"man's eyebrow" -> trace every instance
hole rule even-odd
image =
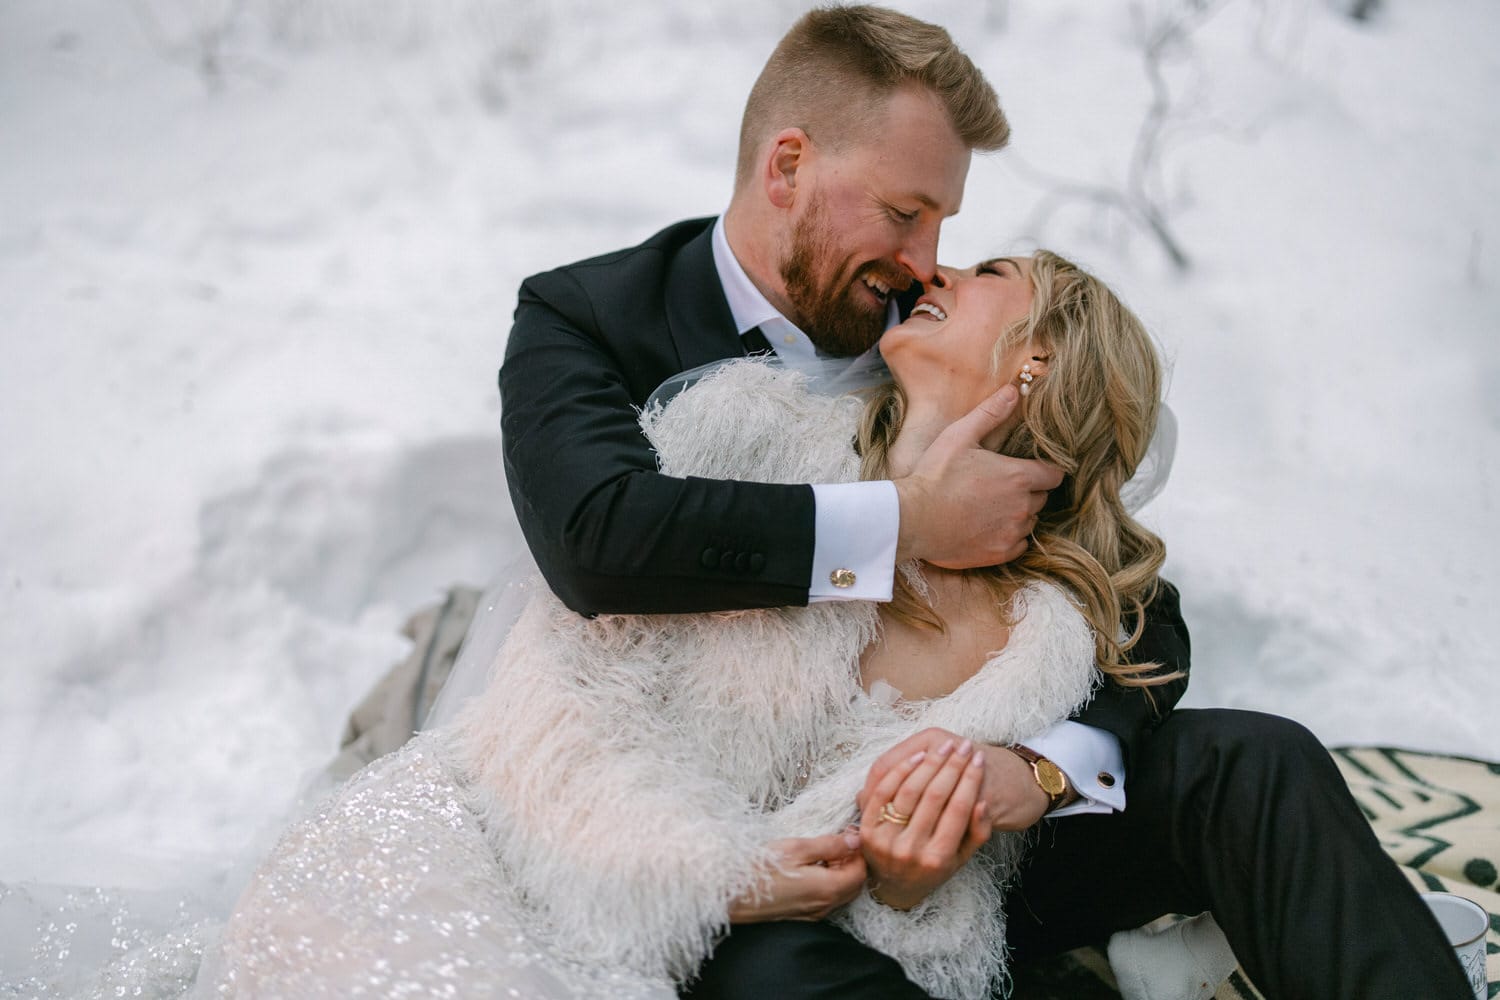
[[[945,211],[941,205],[928,195],[918,192],[913,192],[907,195],[925,208],[935,211],[943,211],[946,217],[950,217],[958,212],[957,208]]]

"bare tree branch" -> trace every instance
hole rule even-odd
[[[1151,94],[1120,185],[1082,183],[1047,174],[1014,157],[1011,165],[1047,189],[1027,223],[1031,231],[1040,231],[1055,212],[1070,202],[1086,202],[1123,216],[1132,226],[1149,234],[1178,271],[1190,270],[1192,259],[1170,224],[1161,170],[1169,128],[1180,115],[1180,102],[1174,97],[1163,66],[1175,51],[1191,49],[1191,34],[1226,4],[1227,0],[1182,0],[1170,13],[1152,20],[1141,17],[1142,66]]]

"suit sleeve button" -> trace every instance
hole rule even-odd
[[[741,552],[736,555],[734,566],[735,571],[742,574],[748,571],[750,562],[750,557],[748,553]]]
[[[725,551],[720,556],[718,565],[721,570],[727,570],[731,569],[735,557],[735,553],[731,551]]]
[[[702,552],[700,558],[700,564],[707,569],[712,569],[718,566],[719,558],[719,553],[717,549],[713,547],[706,547]]]
[[[763,554],[759,553],[755,553],[750,555],[749,564],[749,569],[752,574],[759,574],[763,570],[765,563],[765,558]]]
[[[830,574],[830,581],[835,588],[844,589],[852,587],[856,581],[856,574],[852,570],[845,568],[834,569]]]

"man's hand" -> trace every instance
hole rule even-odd
[[[1029,764],[1004,748],[980,744],[979,751],[984,754],[983,781],[977,798],[987,806],[987,817],[992,829],[1011,831],[1025,830],[1039,821],[1048,810],[1049,796],[1038,786]],[[928,728],[908,738],[881,755],[872,767],[864,787],[856,798],[862,811],[881,783],[890,773],[920,751],[930,755],[939,754],[944,746],[954,747],[962,743],[962,737],[940,728]]]
[[[867,877],[859,835],[851,831],[811,838],[787,838],[771,844],[779,852],[779,863],[770,872],[769,886],[763,890],[747,894],[732,902],[729,913],[731,924],[781,920],[820,921],[838,907],[850,901],[859,893]]]
[[[900,507],[897,561],[916,557],[943,568],[962,569],[1003,564],[1021,556],[1050,490],[1061,484],[1063,472],[1042,462],[998,456],[980,443],[1011,418],[1020,395],[1008,384],[938,436],[909,475],[895,481]]]

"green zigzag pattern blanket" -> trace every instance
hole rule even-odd
[[[1476,901],[1490,916],[1486,945],[1488,998],[1500,997],[1500,764],[1467,758],[1382,747],[1342,748],[1330,751],[1384,848],[1421,891],[1447,891]],[[1118,996],[1101,947],[1076,950],[1061,961],[1018,976],[1011,1000],[1103,1000]],[[1261,1000],[1261,995],[1239,969],[1214,994],[1215,1000]]]
[[[1337,748],[1332,753],[1383,846],[1421,890],[1450,892],[1474,900],[1490,915],[1486,946],[1488,997],[1500,996],[1500,763],[1387,748]]]

